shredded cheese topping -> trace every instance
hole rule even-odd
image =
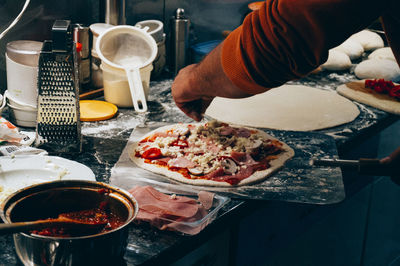
[[[204,174],[209,173],[221,167],[221,161],[217,158],[226,157],[230,157],[233,151],[238,152],[248,152],[256,146],[265,143],[265,139],[258,132],[248,130],[242,134],[247,136],[242,136],[236,132],[244,129],[232,127],[226,124],[215,121],[211,121],[203,125],[192,124],[188,126],[180,124],[165,132],[159,132],[160,136],[158,136],[152,141],[141,143],[136,151],[142,156],[144,151],[150,148],[158,148],[161,152],[162,156],[174,158],[184,157],[196,165],[196,168],[202,169]],[[188,145],[173,145],[177,141],[181,141]],[[238,166],[245,169],[247,165]]]

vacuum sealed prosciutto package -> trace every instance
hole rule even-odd
[[[161,230],[166,230],[175,231],[190,235],[193,235],[198,233],[214,220],[219,210],[227,203],[229,199],[210,192],[201,191],[196,195],[178,195],[174,193],[163,193],[159,191],[152,186],[135,186],[128,191],[138,200],[139,211],[135,221],[139,223],[145,222]]]

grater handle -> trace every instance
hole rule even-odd
[[[71,47],[72,41],[72,34],[71,30],[70,21],[68,20],[56,20],[53,25],[52,30],[53,51],[64,52],[68,52],[71,50],[72,46]]]
[[[133,104],[134,105],[134,109],[138,112],[146,112],[147,110],[147,103],[145,98],[143,85],[141,79],[140,73],[140,69],[138,68],[125,68],[125,69],[127,76],[130,90]]]

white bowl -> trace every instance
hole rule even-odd
[[[25,103],[11,95],[11,94],[7,89],[4,93],[4,96],[5,100],[8,99],[8,102],[13,106],[21,109],[28,110],[37,110],[37,106],[26,103]]]
[[[153,37],[156,42],[157,43],[161,42],[163,39],[164,30],[163,27],[164,26],[162,22],[158,20],[146,20],[138,22],[137,22],[135,26],[137,26],[141,28],[145,28],[148,27],[147,32]]]
[[[36,124],[37,110],[26,109],[14,106],[9,103],[7,103],[8,108],[9,106],[11,116],[10,117],[13,123],[19,126],[28,127],[36,127]]]

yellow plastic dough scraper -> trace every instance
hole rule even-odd
[[[115,115],[118,111],[118,107],[113,104],[108,102],[96,100],[81,100],[80,103],[80,120],[83,121],[97,121],[106,120],[111,118],[115,116]]]

